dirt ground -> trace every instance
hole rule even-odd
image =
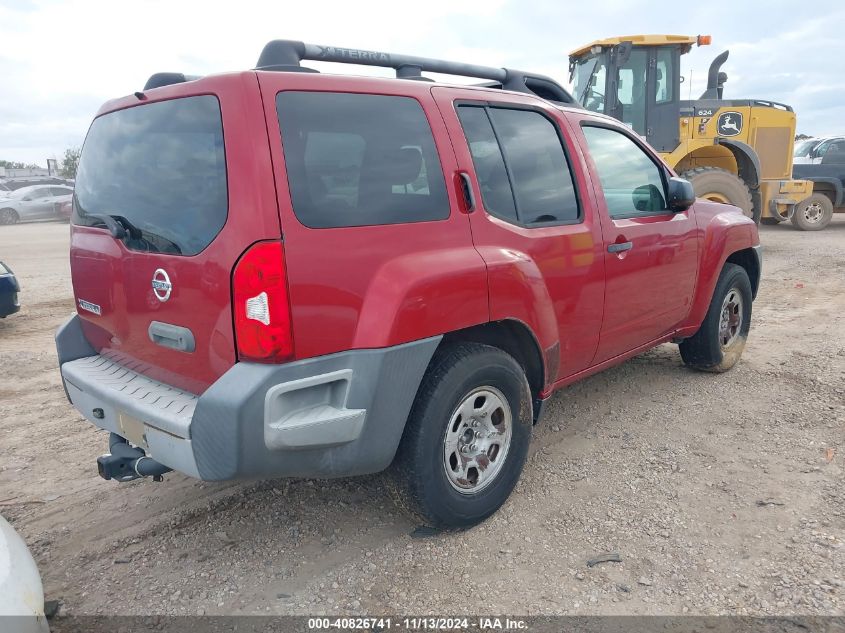
[[[481,526],[462,533],[413,538],[414,525],[391,502],[384,476],[328,481],[284,480],[209,485],[172,473],[160,484],[147,481],[118,484],[98,478],[94,459],[107,450],[107,437],[74,412],[61,389],[53,343],[54,329],[74,309],[69,278],[67,225],[53,223],[0,227],[0,256],[21,280],[23,311],[0,322],[0,511],[28,541],[42,573],[47,598],[62,600],[64,614],[318,614],[327,613],[416,614],[844,614],[845,605],[845,217],[838,216],[824,233],[801,233],[787,226],[763,227],[764,275],[742,364],[723,376],[687,371],[674,345],[666,345],[557,393],[533,438],[532,451],[520,484],[504,508]],[[587,567],[588,558],[615,551],[623,560]]]

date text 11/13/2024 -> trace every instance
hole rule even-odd
[[[428,630],[432,631],[455,630],[473,630],[482,631],[505,630],[527,630],[527,624],[524,620],[505,617],[481,617],[477,618],[455,617],[400,617],[396,618],[384,617],[352,617],[332,618],[308,618],[308,629],[313,631],[324,630],[362,630],[369,631],[410,630]]]

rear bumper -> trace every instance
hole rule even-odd
[[[84,337],[76,314],[57,331],[56,340],[63,383],[72,404],[97,427],[115,433],[144,448],[153,459],[173,469],[204,480],[224,480],[249,477],[278,476],[336,477],[372,473],[385,469],[393,459],[420,381],[441,337],[436,337],[379,350],[357,350],[280,365],[237,363],[201,395],[190,394],[153,380],[96,352]]]

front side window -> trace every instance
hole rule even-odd
[[[583,126],[583,131],[593,161],[596,167],[606,202],[609,215],[613,218],[633,217],[661,212],[667,209],[662,171],[643,150],[628,136],[616,130],[601,127]]]
[[[364,94],[286,91],[278,94],[276,101],[293,209],[299,221],[310,228],[323,228],[380,225],[439,220],[449,217],[450,208],[443,175],[431,129],[420,104],[413,98]]]
[[[469,146],[485,207],[490,213],[509,221],[529,226],[577,221],[579,217],[579,206],[571,171],[557,130],[551,121],[537,111],[494,107],[460,106],[458,112]]]

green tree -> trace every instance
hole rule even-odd
[[[81,150],[79,147],[75,147],[66,149],[62,161],[61,160],[60,172],[63,177],[71,179],[75,179],[77,172]]]

